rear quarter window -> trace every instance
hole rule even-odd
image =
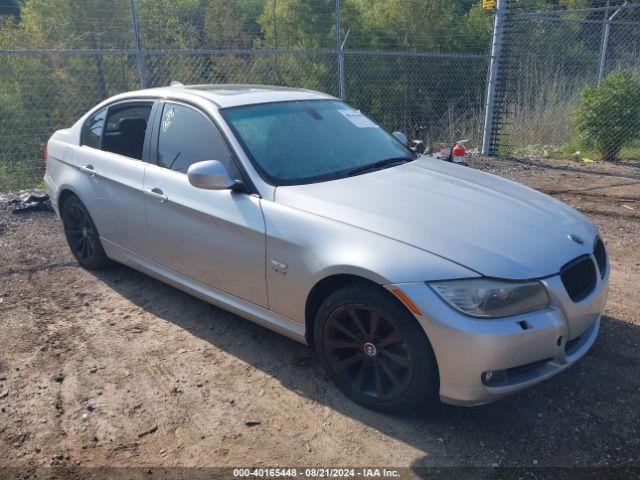
[[[104,108],[95,113],[85,121],[82,129],[81,138],[81,145],[86,145],[90,147],[99,149],[107,110],[108,109]]]

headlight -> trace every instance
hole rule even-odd
[[[515,315],[533,311],[549,306],[549,298],[543,285],[539,281],[521,282],[513,282],[478,278],[472,279],[445,281],[427,283],[431,288],[450,305],[465,314],[474,317],[495,318]]]

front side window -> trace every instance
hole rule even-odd
[[[152,102],[136,102],[116,105],[109,107],[108,116],[106,121],[102,144],[102,150],[115,153],[139,160],[142,159],[144,140],[148,122],[152,107]]]
[[[81,136],[81,144],[94,148],[99,149],[103,130],[107,108],[103,108],[91,116],[83,125]]]
[[[371,166],[379,162],[408,161],[413,159],[412,152],[370,119],[351,107],[337,100],[304,100],[251,105],[220,110],[223,115],[243,144],[247,153],[266,180],[275,185],[293,185],[340,178],[363,171],[363,167]]]
[[[203,115],[194,109],[183,105],[168,103],[163,108],[158,138],[157,161],[159,166],[179,172],[186,173],[191,164],[208,160],[216,160],[222,162],[228,170],[231,176],[237,178],[237,171],[233,162],[232,156],[221,135],[210,121]]]

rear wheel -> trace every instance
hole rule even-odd
[[[422,404],[427,405],[437,401],[438,381],[436,362],[428,339],[415,319],[394,299],[387,292],[368,285],[355,284],[343,288],[330,295],[321,305],[316,318],[314,330],[315,347],[323,365],[335,384],[347,397],[368,408],[393,413],[411,410]]]
[[[81,266],[88,269],[99,269],[108,264],[108,258],[103,250],[97,230],[86,208],[77,196],[72,196],[64,202],[62,210],[62,216],[65,235],[69,246],[72,253]]]

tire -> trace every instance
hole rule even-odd
[[[91,270],[95,270],[100,269],[108,265],[109,260],[105,253],[100,241],[99,235],[94,223],[84,205],[77,196],[71,196],[64,203],[62,209],[62,217],[64,230],[68,245],[72,253],[80,265],[85,268]]]
[[[389,413],[397,413],[409,411],[421,406],[431,409],[438,404],[439,381],[435,356],[426,335],[416,320],[401,304],[382,288],[363,284],[352,284],[338,290],[327,297],[318,310],[314,325],[314,346],[322,364],[331,379],[348,398],[367,408]]]

